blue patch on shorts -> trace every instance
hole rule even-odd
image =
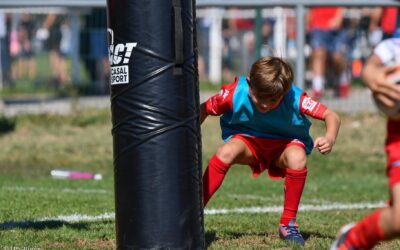
[[[391,167],[395,168],[396,167],[400,167],[400,160],[396,160],[398,161],[394,161],[391,165]]]

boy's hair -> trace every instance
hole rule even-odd
[[[250,86],[252,90],[257,92],[258,95],[266,97],[277,97],[284,96],[289,90],[293,81],[293,71],[291,67],[288,63],[281,59],[277,57],[264,57],[259,59],[252,65],[250,73]]]

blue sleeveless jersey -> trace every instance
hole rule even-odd
[[[303,91],[293,84],[291,88],[284,98],[281,103],[276,109],[263,113],[259,112],[252,102],[246,77],[239,77],[237,85],[233,94],[233,98],[232,102],[233,110],[226,112],[221,116],[220,121],[222,132],[222,137],[224,141],[229,140],[233,135],[238,134],[262,138],[277,139],[297,139],[304,143],[306,149],[306,153],[310,154],[313,148],[313,141],[309,133],[311,123],[305,115],[300,112],[300,98]]]

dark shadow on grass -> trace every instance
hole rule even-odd
[[[238,239],[245,236],[253,236],[264,237],[269,236],[265,233],[246,233],[234,232],[230,232],[228,233],[229,237],[229,238],[236,239]]]
[[[27,220],[23,221],[8,221],[1,223],[0,224],[0,230],[24,229],[32,229],[39,230],[52,229],[59,228],[63,226],[66,226],[73,229],[78,230],[85,230],[89,228],[88,223],[76,222],[78,223],[72,223],[60,220],[48,220],[40,221],[30,220]]]
[[[314,237],[325,239],[329,239],[333,241],[336,238],[326,234],[322,234],[318,232],[314,232],[302,231],[301,233],[305,241],[307,242],[311,235]],[[269,235],[265,233],[260,233],[256,234],[250,233],[230,232],[227,233],[228,238],[233,239],[238,239],[242,237],[250,235],[254,236],[265,237],[269,237]],[[211,243],[217,240],[216,233],[215,231],[208,231],[210,232],[206,232],[205,237],[206,244],[206,248],[208,248]],[[298,246],[294,243],[293,246]],[[287,244],[291,245],[292,247],[292,244]]]
[[[249,233],[232,232],[228,232],[227,234],[229,239],[238,239],[242,237],[251,235],[255,236],[264,237],[267,235],[264,233],[255,234]],[[205,233],[206,249],[211,245],[211,243],[217,240],[216,233],[215,231],[209,231]]]
[[[206,232],[205,235],[205,244],[206,249],[208,248],[210,244],[216,240],[216,232],[214,231],[210,231],[212,232]]]
[[[310,236],[312,235],[314,237],[324,239],[331,239],[332,241],[336,238],[329,235],[325,234],[318,233],[320,232],[315,232],[301,231],[301,233],[305,241],[307,241]]]

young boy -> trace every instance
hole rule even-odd
[[[378,243],[385,240],[389,240],[400,236],[400,113],[388,115],[387,128],[387,135],[385,148],[387,156],[387,162],[386,171],[391,197],[389,206],[381,209],[376,210],[355,224],[350,224],[343,226],[331,248],[332,250],[363,249],[371,249]],[[377,101],[386,108],[393,108],[400,100],[400,85],[388,82],[387,75],[396,70],[396,66],[400,65],[400,38],[393,38],[382,41],[374,50],[374,52],[368,60],[362,74],[364,82],[371,91]]]
[[[208,115],[221,115],[220,122],[223,139],[226,143],[220,147],[215,155],[211,158],[208,166],[203,176],[203,189],[204,207],[219,187],[231,165],[236,164],[250,165],[254,176],[257,176],[266,169],[271,178],[285,178],[284,191],[284,210],[280,220],[279,233],[280,237],[289,241],[304,245],[304,240],[298,229],[296,222],[296,216],[307,174],[306,156],[311,153],[313,147],[318,148],[320,153],[326,154],[331,151],[336,139],[340,124],[340,119],[338,115],[317,101],[309,97],[300,89],[292,84],[293,78],[293,72],[290,66],[280,58],[272,57],[264,57],[255,62],[252,66],[249,78],[238,76],[232,84],[223,85],[220,93],[212,97],[201,105],[200,119],[202,123]],[[326,135],[316,138],[314,143],[309,134],[311,123],[306,117],[306,115],[325,121],[326,125]]]

